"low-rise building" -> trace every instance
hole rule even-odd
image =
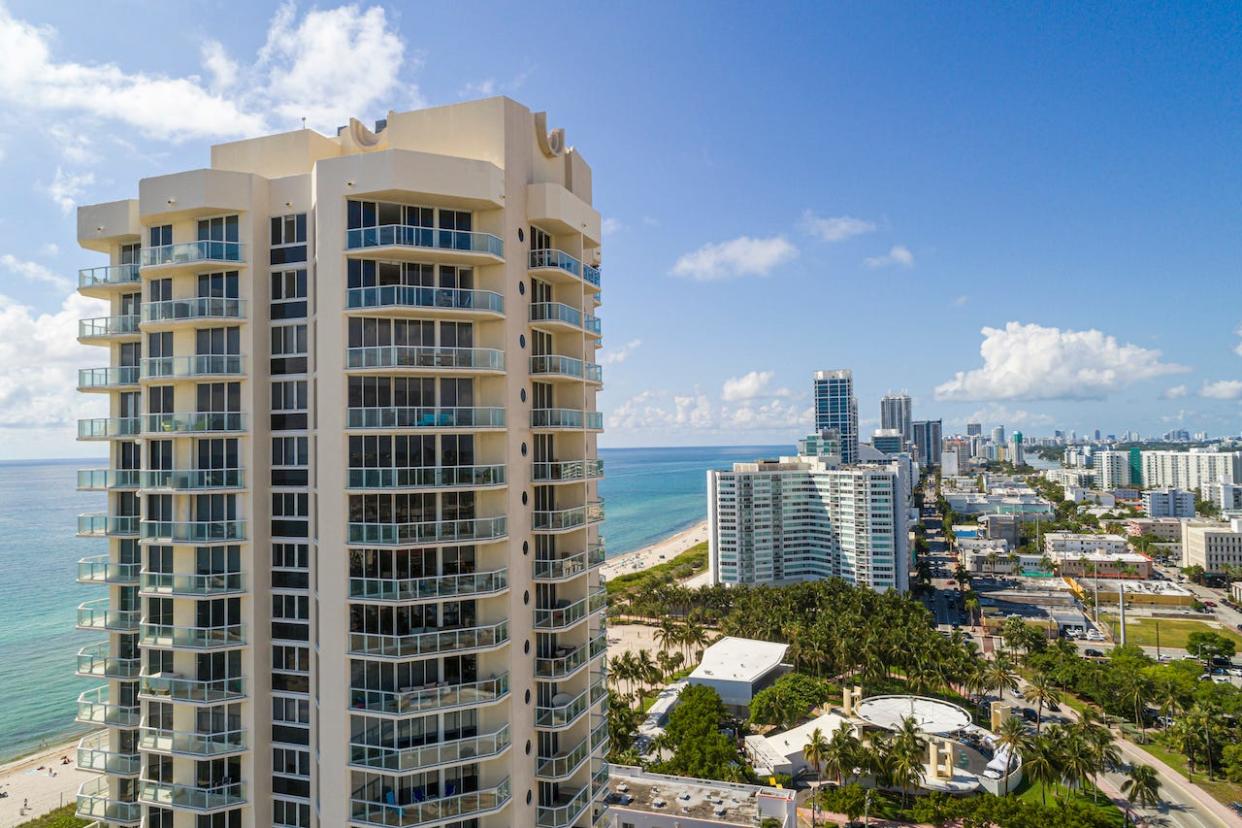
[[[1069,577],[1108,578],[1120,578],[1140,580],[1148,580],[1153,572],[1151,558],[1136,552],[1127,551],[1118,553],[1102,552],[1065,552],[1054,558],[1060,574]]]
[[[980,515],[979,524],[981,528],[980,537],[988,539],[1004,539],[1011,549],[1018,547],[1020,539],[1020,520],[1016,515],[997,514]]]
[[[1055,469],[1048,469],[1043,472],[1044,478],[1051,482],[1066,488],[1072,487],[1088,489],[1095,485],[1096,477],[1094,470],[1087,468],[1059,468]]]
[[[957,543],[961,563],[974,575],[1042,575],[1048,572],[1046,555],[1038,554],[1012,552],[1007,542],[1000,539],[969,539]]]
[[[1121,535],[1105,534],[1072,533],[1064,531],[1046,532],[1043,537],[1044,543],[1044,551],[1055,560],[1066,554],[1108,553],[1115,554],[1127,552],[1129,548],[1127,539]]]
[[[598,827],[605,828],[705,828],[709,826],[734,826],[753,828],[772,818],[780,828],[797,828],[795,791],[789,789],[733,783],[652,773],[637,767],[613,764],[609,768],[609,785],[608,806]]]
[[[1197,521],[1185,521],[1182,527],[1182,567],[1199,566],[1209,573],[1223,573],[1226,566],[1242,566],[1242,518],[1234,518],[1228,523]]]
[[[1234,483],[1219,482],[1206,485],[1203,490],[1204,499],[1215,505],[1220,511],[1225,517],[1242,516],[1242,483]]]
[[[688,678],[688,684],[707,686],[716,691],[725,705],[736,710],[743,710],[748,707],[753,695],[773,682],[790,668],[783,661],[788,648],[787,644],[731,637],[723,637],[705,649],[701,662]]]
[[[1143,492],[1143,510],[1150,518],[1193,518],[1196,514],[1194,493],[1188,490],[1168,487],[1170,488],[1152,489]]]

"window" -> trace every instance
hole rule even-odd
[[[237,271],[220,273],[200,274],[197,279],[197,297],[203,297],[237,299],[239,295],[239,283]]]
[[[149,247],[160,247],[172,244],[172,224],[166,225],[154,226],[149,229]]]
[[[306,803],[298,803],[275,799],[273,799],[273,824],[277,826],[287,826],[291,828],[310,828],[310,805]]]
[[[307,271],[303,269],[272,272],[271,277],[271,316],[272,320],[307,318]]]
[[[271,332],[271,373],[275,375],[307,373],[307,361],[306,356],[308,348],[306,323],[272,327]]]
[[[308,420],[306,413],[308,386],[305,380],[277,381],[272,383],[271,407],[271,429],[276,430],[306,429]]]
[[[307,261],[307,217],[304,213],[271,218],[271,242],[270,263],[276,265]]]
[[[304,436],[291,436],[289,437],[272,437],[272,486],[308,486],[309,438]]]

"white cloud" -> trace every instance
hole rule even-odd
[[[85,188],[93,184],[95,180],[94,174],[90,172],[76,173],[66,173],[61,167],[57,167],[53,181],[49,184],[42,187],[51,200],[59,206],[62,212],[67,215],[73,211],[79,198],[85,193]]]
[[[228,54],[223,44],[215,40],[208,40],[203,45],[201,51],[202,63],[212,77],[212,90],[221,91],[232,88],[237,81],[241,70],[239,66]]]
[[[612,217],[605,217],[601,223],[601,228],[602,234],[606,237],[611,236],[625,229],[625,225],[617,219]]]
[[[967,304],[969,300],[969,296],[964,294],[956,297],[953,301],[953,305],[959,307],[963,306]]]
[[[721,398],[726,401],[735,401],[751,399],[764,395],[766,387],[774,376],[774,371],[752,371],[742,376],[726,379],[722,387]]]
[[[699,281],[712,281],[747,276],[766,276],[777,267],[790,261],[797,256],[798,249],[782,236],[763,238],[754,238],[743,236],[726,242],[707,244],[697,250],[679,257],[672,270],[673,275],[689,278]]]
[[[99,158],[92,148],[92,140],[83,128],[72,128],[65,124],[54,124],[48,128],[48,133],[59,148],[62,156],[69,163],[80,165],[89,165]]]
[[[1116,339],[1097,330],[1075,331],[1010,321],[1003,329],[984,327],[980,352],[984,363],[982,367],[956,373],[952,379],[935,387],[935,397],[940,400],[1099,399],[1111,392],[1138,381],[1187,371],[1187,367],[1162,361],[1160,351],[1119,343]]]
[[[7,271],[32,282],[40,282],[52,285],[63,290],[69,290],[72,286],[71,280],[64,276],[55,272],[43,265],[36,262],[18,259],[10,254],[2,254],[0,258],[0,265]]]
[[[1234,351],[1237,355],[1242,356],[1242,340],[1235,346]],[[1235,334],[1240,337],[1242,337],[1242,324],[1235,330]]]
[[[720,402],[714,401],[698,388],[686,393],[648,390],[634,396],[612,409],[607,419],[607,428],[627,432],[658,432],[662,434],[679,434],[718,435],[741,431],[803,430],[809,428],[813,418],[810,407],[783,399],[754,400],[748,399]]]
[[[1166,389],[1161,396],[1163,399],[1170,400],[1183,398],[1187,396],[1189,392],[1187,384],[1180,384]]]
[[[470,98],[483,98],[495,96],[497,89],[497,81],[493,78],[488,78],[483,80],[474,82],[470,82],[465,85],[462,90],[462,96]]]
[[[802,215],[801,226],[804,232],[817,237],[826,242],[837,242],[872,232],[876,229],[876,225],[872,222],[849,216],[827,217],[819,217],[812,211],[808,209]]]
[[[620,364],[626,361],[629,356],[642,345],[642,339],[632,339],[619,349],[614,351],[610,350],[605,352],[601,359],[602,364]]]
[[[46,242],[41,248],[41,254],[45,256],[57,256],[60,251],[58,244],[51,242]]]
[[[1236,380],[1221,380],[1205,383],[1200,390],[1200,396],[1211,399],[1228,400],[1242,399],[1242,381]]]
[[[1009,426],[1040,426],[1053,424],[1055,420],[1051,415],[1029,411],[1025,409],[1015,408],[997,404],[990,404],[973,412],[962,421],[966,423],[988,423],[1003,424]]]
[[[914,266],[914,256],[908,248],[902,245],[893,245],[887,253],[883,255],[865,258],[864,263],[868,268],[876,269],[895,265],[907,268]]]

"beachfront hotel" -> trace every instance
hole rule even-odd
[[[598,389],[601,220],[592,203],[591,167],[543,117],[503,97],[420,111],[393,113],[370,129],[354,120],[330,137],[305,129],[212,147],[210,167],[140,180],[136,198],[84,207],[78,213],[78,241],[102,259],[80,273],[80,293],[103,300],[101,316],[80,322],[79,340],[101,346],[98,366],[81,370],[79,388],[101,398],[101,417],[79,422],[79,438],[97,442],[108,467],[80,472],[79,487],[106,493],[107,511],[80,517],[78,531],[104,550],[80,564],[79,578],[105,595],[80,606],[78,626],[99,631],[102,641],[78,654],[77,671],[97,683],[79,699],[79,721],[100,727],[79,748],[79,764],[99,774],[78,793],[78,813],[100,824],[177,828],[320,826],[585,827],[602,820],[607,780],[601,525]]]

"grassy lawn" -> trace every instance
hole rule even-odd
[[[707,565],[708,549],[708,542],[701,542],[670,560],[660,563],[645,570],[623,574],[609,579],[606,585],[607,595],[612,598],[638,591],[645,585],[671,582],[687,579],[703,571]]]
[[[1137,744],[1136,746],[1162,761],[1196,784],[1221,803],[1227,805],[1235,801],[1242,801],[1242,784],[1233,783],[1223,779],[1209,780],[1204,772],[1198,772],[1191,776],[1185,757],[1155,740],[1151,740],[1145,744]]]
[[[1193,619],[1176,619],[1126,618],[1127,643],[1142,646],[1156,646],[1156,626],[1159,625],[1160,646],[1185,649],[1187,638],[1191,632],[1215,632],[1233,641],[1242,651],[1242,635],[1222,625]],[[1116,629],[1117,615],[1101,614],[1101,617]]]
[[[80,819],[75,816],[76,805],[69,805],[51,812],[43,816],[20,824],[17,828],[77,828],[88,825],[88,821]]]
[[[1069,791],[1070,797],[1086,805],[1093,807],[1114,821],[1117,826],[1124,826],[1124,814],[1102,793],[1097,792],[1097,799],[1093,800],[1091,794],[1094,788],[1089,786],[1082,790]],[[1040,804],[1044,804],[1044,789],[1042,785],[1024,780],[1016,794],[1019,798]],[[1046,804],[1053,805],[1058,794],[1066,796],[1065,788],[1048,789]]]

